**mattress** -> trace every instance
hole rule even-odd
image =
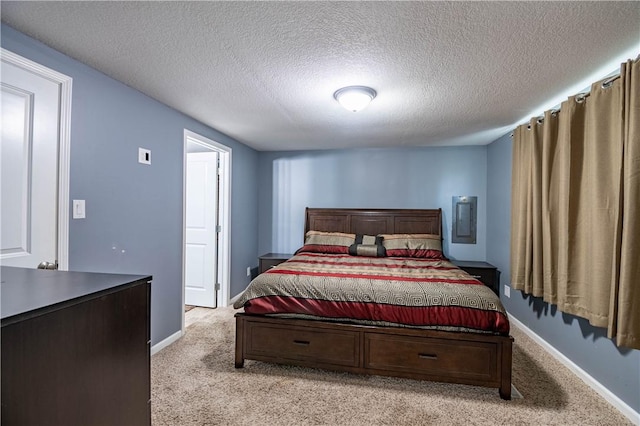
[[[450,331],[488,333],[508,335],[509,323],[507,314],[499,299],[492,290],[445,259],[431,259],[400,257],[371,257],[336,254],[302,252],[255,278],[234,304],[235,309],[244,308],[245,313],[354,323],[368,325],[409,327]]]

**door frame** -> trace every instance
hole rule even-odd
[[[218,213],[221,230],[217,249],[218,277],[220,284],[220,290],[216,296],[216,307],[226,307],[229,303],[230,282],[231,212],[231,181],[232,149],[227,146],[184,128],[183,155],[183,198],[182,245],[182,330],[184,333],[185,282],[186,268],[186,183],[187,151],[189,142],[197,144],[219,153],[220,165],[220,186],[218,192],[219,208]]]
[[[1,48],[0,55],[2,61],[49,80],[59,85],[59,117],[58,148],[57,217],[57,261],[59,270],[68,270],[69,264],[69,223],[70,151],[71,125],[72,78],[3,48]]]

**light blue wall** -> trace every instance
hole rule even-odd
[[[71,270],[142,274],[153,274],[151,318],[152,345],[181,330],[182,216],[183,132],[186,128],[232,148],[231,257],[231,296],[239,293],[248,283],[245,267],[257,265],[257,181],[258,153],[228,137],[188,117],[97,71],[45,46],[7,26],[2,24],[2,47],[73,78],[71,144],[70,199],[86,199],[87,219],[69,221],[69,265]],[[138,146],[152,150],[152,166],[147,166],[136,163]]]
[[[259,156],[259,252],[293,252],[302,245],[304,228],[304,207],[383,208],[442,208],[444,225],[444,248],[447,255],[454,259],[485,260],[486,232],[486,146],[469,147],[374,149],[285,152],[261,152]],[[477,244],[451,244],[452,196],[469,195],[478,197],[478,223]]]
[[[304,207],[443,208],[445,230],[445,250],[452,258],[490,261],[502,271],[501,284],[509,284],[509,250],[511,141],[507,135],[486,147],[376,149],[291,152],[257,152],[210,128],[2,24],[2,47],[70,76],[73,80],[70,198],[87,200],[87,220],[70,220],[70,268],[75,270],[149,274],[154,276],[152,295],[152,343],[157,343],[180,329],[182,213],[182,168],[183,128],[188,129],[233,148],[232,181],[232,249],[231,296],[236,295],[247,285],[246,266],[257,266],[256,255],[271,251],[290,252],[301,246],[303,235]],[[502,299],[509,312],[595,378],[635,410],[640,412],[640,351],[616,348],[601,329],[589,326],[585,320],[558,312],[538,299],[526,297],[513,290],[510,299]],[[450,244],[451,222],[451,198],[455,195],[478,195],[478,243],[474,245]],[[152,166],[141,166],[136,162],[138,145],[152,150]]]
[[[584,319],[557,311],[556,305],[550,305],[537,298],[526,296],[521,292],[511,289],[511,298],[505,298],[501,289],[501,298],[510,315],[516,318],[558,350],[564,355],[598,381],[637,412],[640,412],[640,350],[617,348],[613,342],[607,338],[605,329],[593,327]],[[501,270],[501,285],[510,284],[510,235],[511,165],[512,145],[510,136],[506,135],[488,146],[487,168],[488,172],[487,182],[488,186],[487,196],[489,206],[487,214],[487,232],[491,237],[487,239],[487,260]]]

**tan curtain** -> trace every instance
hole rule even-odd
[[[558,304],[558,285],[560,281],[566,282],[566,234],[568,218],[567,212],[568,202],[568,172],[569,148],[567,144],[559,143],[560,119],[558,113],[554,111],[547,111],[544,116],[541,162],[541,201],[542,213],[541,217],[542,261],[542,282],[544,300],[554,304]]]
[[[640,118],[638,60],[623,64],[620,77],[610,84],[594,83],[588,96],[573,96],[563,103],[559,112],[547,111],[542,119],[535,118],[515,130],[513,143],[512,186],[511,278],[513,287],[557,305],[561,311],[587,318],[594,326],[607,327],[611,338],[616,338],[618,345],[640,348],[640,182],[639,123]]]
[[[627,61],[621,68],[621,82],[623,87],[624,119],[623,127],[624,149],[622,180],[623,189],[622,196],[622,233],[620,255],[619,283],[611,289],[611,302],[608,329],[610,338],[616,338],[617,345],[640,349],[640,162],[640,61]]]
[[[530,162],[532,142],[528,136],[527,127],[523,125],[514,130],[512,160],[511,242],[510,250],[511,254],[511,284],[513,288],[525,291],[527,293],[532,293],[530,258],[532,245],[530,239],[529,226],[531,210],[529,201],[530,195],[530,172],[531,166]]]

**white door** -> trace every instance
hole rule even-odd
[[[217,259],[217,250],[216,231],[218,220],[218,152],[204,152],[187,153],[186,170],[186,214],[185,281],[185,304],[197,306],[216,307]]]
[[[60,84],[6,60],[3,55],[1,70],[1,147],[0,151],[1,175],[1,198],[0,261],[1,265],[34,268],[42,262],[58,263],[58,161],[61,93]]]

